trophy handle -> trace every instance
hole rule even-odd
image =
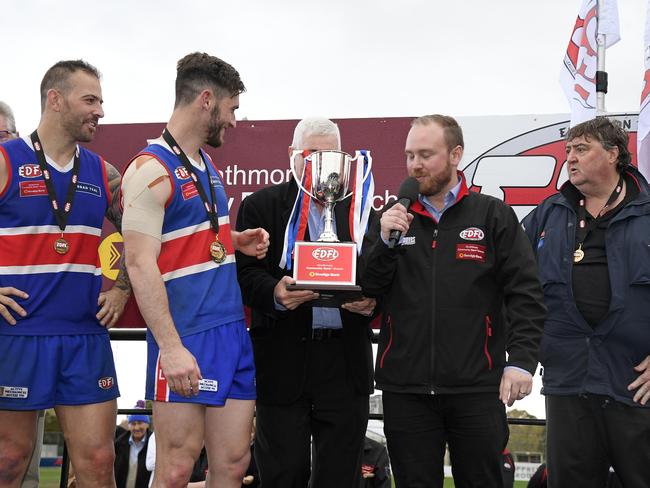
[[[295,158],[298,154],[302,155],[302,151],[297,150],[293,150],[290,159],[290,168],[295,181],[298,185],[299,189],[308,194],[311,198],[316,199],[316,197],[310,192],[305,189],[301,182],[301,178],[299,178],[295,169]],[[303,169],[303,176],[308,164],[305,162]]]
[[[367,151],[368,155],[367,154],[368,160],[368,166],[364,175],[363,174],[362,182],[366,183],[365,182],[369,176],[371,171],[372,165],[372,159],[369,154],[369,151]],[[355,150],[355,157],[351,159],[351,161],[355,161],[357,165],[358,163],[359,165],[359,161],[362,157],[361,151],[357,150],[356,152]],[[349,193],[344,196],[344,197],[340,199],[342,200],[349,197],[354,192],[350,191]]]

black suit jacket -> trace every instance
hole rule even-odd
[[[115,479],[117,488],[125,488],[128,477],[130,450],[129,437],[130,439],[130,431],[122,428],[118,426],[114,443],[116,456],[114,465]],[[145,441],[144,446],[138,454],[138,460],[136,482],[136,488],[148,488],[149,480],[151,473],[146,468],[146,454],[151,433],[148,429],[145,435]]]
[[[262,260],[236,253],[238,276],[244,303],[251,308],[251,331],[257,374],[257,394],[259,402],[270,404],[287,404],[296,400],[302,393],[308,361],[312,315],[311,308],[304,306],[292,311],[276,311],[274,300],[274,288],[282,277],[292,273],[279,268],[278,264],[282,253],[284,234],[297,193],[297,185],[293,181],[259,190],[242,201],[237,218],[237,230],[262,227],[270,233],[270,246],[266,257]],[[370,318],[341,309],[344,348],[347,374],[357,392],[361,394],[370,394],[373,390]],[[351,241],[348,223],[349,217],[350,197],[335,205],[338,238],[342,241]]]

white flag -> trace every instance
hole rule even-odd
[[[638,121],[637,142],[637,154],[638,168],[646,179],[650,179],[650,0],[649,0],[646,15],[646,21],[644,41],[645,49],[644,53],[645,61],[645,71],[642,89],[640,109]]]
[[[570,40],[564,59],[560,75],[560,83],[570,104],[571,118],[571,126],[596,117],[596,73],[598,65],[597,48],[597,34],[605,34],[605,46],[609,47],[620,40],[620,35],[617,0],[583,0]],[[597,14],[600,2],[600,18]]]

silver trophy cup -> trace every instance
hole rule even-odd
[[[321,242],[339,242],[333,223],[333,210],[336,203],[348,197],[352,194],[349,190],[350,182],[350,173],[351,163],[359,157],[358,165],[362,157],[358,154],[353,158],[350,154],[335,150],[316,151],[305,158],[305,168],[310,168],[311,172],[312,189],[310,193],[302,184],[301,179],[295,169],[295,156],[301,152],[296,150],[290,160],[290,165],[293,176],[300,189],[322,204],[325,210],[324,230],[316,241]],[[364,182],[370,173],[370,164],[362,178]]]

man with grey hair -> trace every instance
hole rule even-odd
[[[284,251],[295,239],[285,238],[293,226],[292,211],[302,195],[295,180],[257,191],[242,202],[237,219],[237,229],[263,225],[270,233],[270,245],[266,259],[261,261],[237,254],[238,276],[244,303],[252,308],[251,331],[257,374],[257,433],[254,452],[264,488],[305,488],[329,488],[335,486],[357,486],[369,408],[368,397],[372,390],[372,365],[369,323],[376,301],[366,298],[334,308],[313,307],[308,304],[319,295],[309,290],[289,290],[286,286],[295,282],[290,275],[291,250]],[[325,118],[309,118],[298,122],[288,154],[295,159],[298,176],[302,174],[306,157],[312,152],[324,150],[341,150],[338,126]],[[305,240],[316,240],[324,226],[322,206],[310,197],[308,212],[301,212]],[[349,226],[350,198],[336,204],[334,211],[337,234],[342,241],[352,240]],[[309,442],[313,436],[313,458]]]
[[[15,138],[18,137],[18,133],[16,129],[16,125],[14,116],[13,112],[11,108],[7,103],[0,101],[0,143],[2,143]]]

